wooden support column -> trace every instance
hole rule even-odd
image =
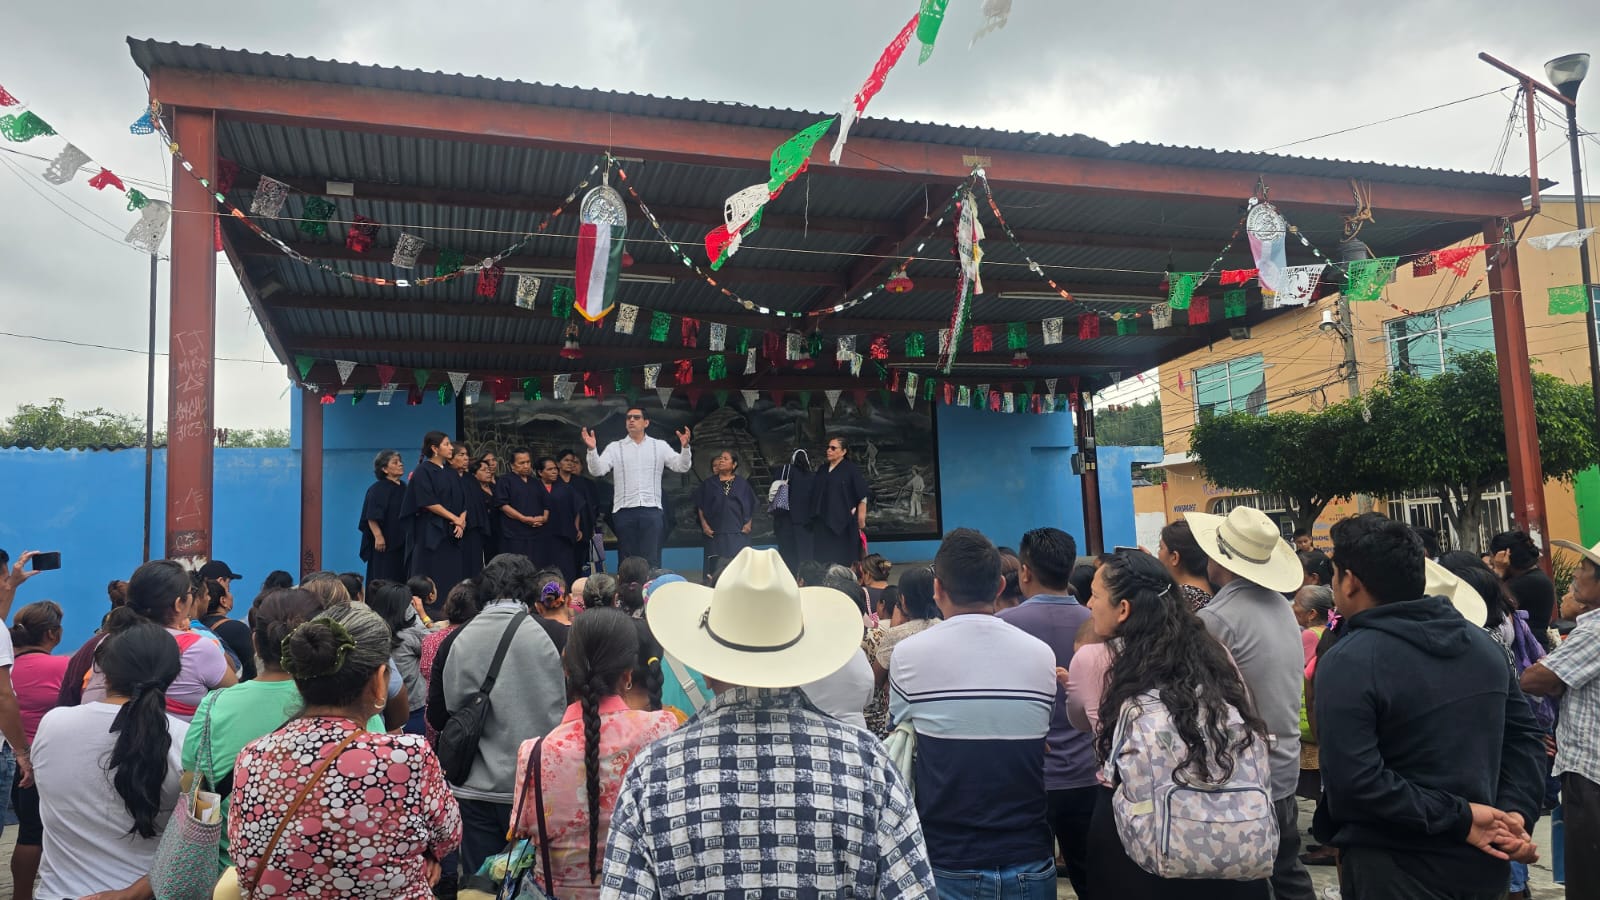
[[[1548,572],[1550,568],[1543,474],[1535,412],[1525,318],[1516,245],[1512,243],[1509,225],[1503,220],[1493,220],[1485,224],[1484,239],[1490,246],[1487,257],[1494,341],[1500,379],[1500,395],[1506,436],[1512,511],[1516,527],[1528,532],[1543,551],[1540,564]]]
[[[1092,401],[1090,392],[1084,392],[1079,395],[1075,425],[1077,432],[1077,441],[1082,460],[1081,488],[1084,526],[1083,551],[1086,555],[1094,556],[1105,552],[1103,532],[1102,510],[1099,489],[1097,455]]]
[[[323,498],[324,421],[323,406],[317,392],[299,391],[301,408],[300,573],[302,578],[323,568],[323,534],[322,530]]]
[[[169,347],[165,551],[167,558],[205,560],[212,556],[216,257],[214,247],[214,217],[192,212],[215,208],[207,189],[175,162],[172,173],[174,209],[187,211],[173,216],[171,235]],[[213,111],[181,108],[173,112],[173,135],[200,176],[215,177],[216,127]]]

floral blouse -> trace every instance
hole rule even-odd
[[[541,774],[551,866],[556,874],[554,895],[566,900],[591,900],[599,897],[599,885],[589,878],[589,820],[584,758],[585,740],[580,703],[568,706],[561,723],[545,737],[541,755]],[[599,708],[601,722],[599,754],[600,818],[597,863],[604,862],[606,841],[621,782],[635,755],[645,746],[677,729],[679,718],[669,711],[641,711],[631,709],[619,696],[604,697]],[[519,794],[527,783],[527,798],[517,797],[514,827],[517,835],[537,844],[538,822],[533,800],[533,785],[527,780],[529,760],[535,741],[525,741],[519,750],[516,783]],[[539,882],[546,881],[540,860]]]
[[[432,898],[425,863],[440,860],[461,841],[461,817],[435,755],[422,736],[364,732],[346,747],[300,806],[296,822],[285,828],[258,885],[252,880],[257,862],[268,847],[281,815],[327,754],[350,732],[351,723],[341,717],[297,718],[282,729],[247,744],[237,758],[228,833],[243,895],[259,897]]]

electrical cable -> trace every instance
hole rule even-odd
[[[1479,99],[1503,92],[1518,85],[1508,85],[1493,90],[1378,120],[1267,148],[1258,152],[1266,153],[1360,130],[1378,125],[1385,124]]]

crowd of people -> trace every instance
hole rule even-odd
[[[112,607],[84,646],[58,656],[64,610],[46,599],[11,610],[29,553],[0,577],[0,726],[15,773],[9,794],[19,825],[12,865],[16,897],[152,898],[175,878],[162,845],[215,797],[218,896],[549,897],[834,896],[1048,898],[1066,878],[1080,898],[1316,898],[1307,865],[1337,864],[1343,898],[1491,898],[1524,891],[1535,822],[1560,802],[1570,897],[1600,895],[1600,550],[1567,545],[1581,560],[1560,608],[1526,535],[1497,535],[1487,556],[1439,552],[1437,537],[1373,513],[1334,523],[1331,553],[1291,547],[1268,516],[1244,506],[1222,516],[1191,513],[1163,529],[1157,547],[1081,559],[1073,536],[1048,526],[1021,533],[1013,551],[968,528],[948,532],[930,565],[898,566],[855,543],[866,511],[840,440],[811,483],[789,482],[788,504],[816,512],[809,557],[793,566],[779,550],[749,547],[748,514],[756,502],[730,453],[719,453],[701,490],[700,522],[719,562],[711,578],[691,581],[639,553],[622,557],[616,575],[576,567],[596,521],[579,466],[514,450],[509,474],[495,478],[493,458],[469,458],[434,433],[408,482],[397,455],[380,455],[361,523],[369,573],[270,574],[247,605],[240,574],[216,559],[193,573],[175,561],[153,560],[107,588]],[[687,464],[689,450],[649,449],[642,414],[601,454],[588,434],[589,470],[617,480],[614,525],[659,501],[660,468]],[[482,529],[477,568],[443,563],[495,501],[508,508],[498,529]],[[1316,801],[1315,847],[1302,848],[1296,795]],[[660,538],[647,521],[627,539],[631,551]],[[1576,619],[1564,641],[1549,625]]]

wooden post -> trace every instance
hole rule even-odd
[[[1484,238],[1489,247],[1486,256],[1495,349],[1500,379],[1500,395],[1506,436],[1512,511],[1518,527],[1530,534],[1542,551],[1541,564],[1548,573],[1551,567],[1543,486],[1544,482],[1535,413],[1527,336],[1516,246],[1512,241],[1508,225],[1502,219],[1485,223]]]
[[[322,569],[323,549],[322,516],[323,512],[323,467],[324,431],[323,406],[317,393],[301,390],[300,395],[301,417],[300,570],[301,578]]]

